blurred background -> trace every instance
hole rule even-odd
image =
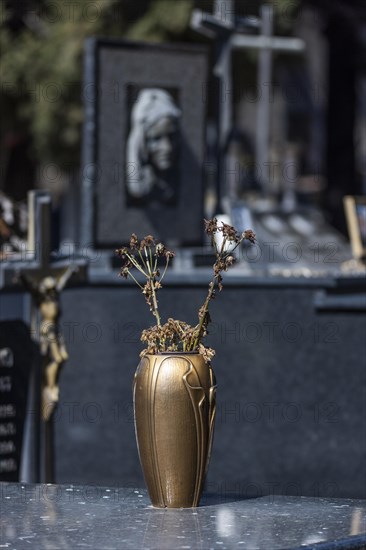
[[[80,206],[80,162],[83,115],[82,70],[84,40],[90,36],[112,36],[142,41],[204,43],[213,51],[213,41],[194,30],[190,24],[193,8],[212,14],[214,0],[95,0],[78,0],[65,6],[63,0],[4,0],[1,5],[0,52],[1,78],[0,101],[1,112],[0,141],[0,190],[17,202],[25,200],[28,189],[41,188],[51,190],[53,197],[55,246],[64,240],[78,241],[78,218]],[[297,36],[305,41],[306,49],[297,55],[274,52],[270,102],[270,158],[273,168],[267,193],[278,200],[290,201],[294,193],[300,203],[312,203],[320,207],[331,225],[346,234],[342,198],[344,194],[358,195],[366,193],[366,8],[364,0],[277,0],[272,3],[274,11],[273,33],[277,36]],[[227,157],[237,159],[243,168],[233,184],[230,179],[225,183],[239,199],[260,191],[257,171],[253,168],[259,97],[257,82],[258,50],[242,49],[232,54],[232,88],[224,93],[233,106],[233,122],[226,144]],[[262,3],[258,0],[236,0],[235,7],[237,29],[245,16],[257,16]],[[208,93],[208,146],[215,116],[214,96]],[[277,161],[284,158],[295,167],[284,184]],[[206,192],[206,210],[215,210],[216,197]]]

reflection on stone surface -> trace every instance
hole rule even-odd
[[[218,510],[216,522],[216,530],[218,535],[224,537],[234,537],[237,533],[236,524],[236,520],[234,512],[227,507],[224,506]]]
[[[325,539],[324,537],[314,534],[316,535],[310,535],[304,538],[304,539],[301,544],[305,546],[319,543],[324,541]]]
[[[1,483],[0,490],[2,521],[2,533],[1,544],[10,549],[28,548],[30,543],[36,548],[75,548],[79,546],[87,549],[104,548],[122,548],[126,550],[145,548],[152,550],[190,549],[195,550],[243,548],[254,550],[290,549],[308,546],[321,542],[323,550],[334,548],[334,541],[338,541],[337,548],[363,548],[366,544],[366,501],[355,500],[273,496],[223,502],[219,495],[204,495],[201,507],[194,509],[155,509],[150,504],[146,491],[137,489],[9,484]]]
[[[362,533],[362,527],[365,528],[365,515],[362,515],[362,510],[357,508],[352,512],[351,522],[350,535],[357,535],[361,533]],[[361,524],[363,520],[363,527]]]

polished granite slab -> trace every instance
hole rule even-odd
[[[354,304],[344,304],[334,311],[333,299],[354,296],[360,288],[346,287],[347,293],[334,293],[324,285],[333,284],[331,280],[320,282],[314,287],[300,286],[293,277],[288,285],[272,287],[243,282],[235,286],[225,282],[224,294],[212,303],[212,322],[206,344],[216,350],[213,366],[217,381],[217,408],[214,442],[207,478],[209,492],[234,492],[241,497],[266,495],[274,486],[277,494],[366,499],[366,371],[364,363],[365,350],[366,316],[352,310]],[[104,486],[144,486],[135,438],[131,387],[141,348],[140,335],[142,330],[151,325],[151,314],[135,288],[119,282],[119,287],[97,286],[65,290],[62,299],[62,327],[68,348],[69,359],[60,377],[60,400],[54,418],[55,444],[55,480],[80,485],[97,484]],[[194,323],[207,289],[207,279],[199,286],[166,286],[160,306],[164,318],[171,316]]]
[[[1,519],[0,549],[45,549],[140,550],[194,550],[257,549],[261,550],[292,549],[357,549],[366,548],[366,500],[296,497],[270,495],[258,498],[238,500],[227,495],[204,495],[200,507],[193,509],[156,509],[151,506],[146,491],[133,488],[104,488],[92,486],[52,485],[32,485],[16,483],[0,483]]]

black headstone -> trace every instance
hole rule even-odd
[[[204,145],[206,103],[207,51],[201,46],[145,44],[118,40],[90,39],[86,47],[84,89],[85,111],[83,149],[83,171],[82,244],[101,248],[122,245],[137,228],[141,235],[153,234],[166,242],[173,241],[185,244],[200,244],[202,236]],[[153,138],[148,137],[148,131],[171,112],[171,118],[176,114],[178,127],[174,141],[176,150],[170,169],[164,169],[156,159],[149,144]],[[136,110],[137,103],[141,108]]]
[[[0,481],[18,481],[19,477],[22,451],[22,444],[30,373],[35,356],[35,346],[30,337],[29,329],[24,322],[17,320],[0,322],[0,445]]]

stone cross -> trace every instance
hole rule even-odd
[[[279,52],[300,53],[306,48],[303,39],[272,36],[273,30],[273,7],[268,4],[262,6],[260,12],[260,18],[248,17],[242,19],[240,28],[237,28],[234,7],[234,0],[215,0],[214,13],[210,14],[197,9],[193,10],[191,25],[195,30],[214,40],[217,52],[214,73],[220,80],[221,92],[229,95],[232,90],[231,55],[233,50],[255,49],[260,51],[258,69],[258,88],[261,92],[258,106],[255,157],[256,164],[260,167],[263,175],[262,180],[263,191],[269,193],[269,177],[264,168],[268,166],[269,158],[270,102],[270,87],[272,67],[272,52]],[[224,149],[232,123],[233,113],[231,100],[224,101],[220,99],[218,109],[218,138],[220,154],[220,167],[218,171],[219,182],[225,181],[224,166]],[[260,30],[259,34],[252,34],[255,29]]]

